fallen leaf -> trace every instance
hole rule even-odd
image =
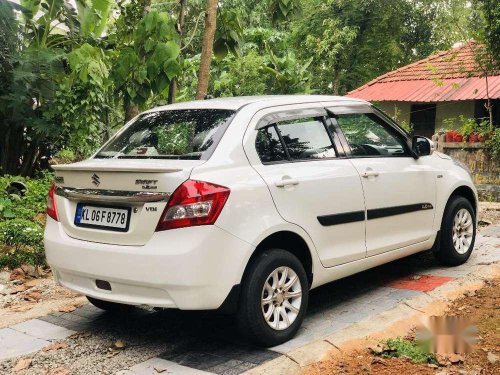
[[[465,361],[464,360],[464,357],[462,355],[456,354],[450,354],[448,357],[451,363],[454,364]]]
[[[26,276],[27,275],[31,277],[36,277],[37,275],[35,266],[26,264],[21,266],[21,268],[24,272]]]
[[[23,292],[27,290],[27,287],[24,285],[20,285],[18,286],[11,291],[10,294],[17,294]]]
[[[40,291],[31,291],[24,295],[23,298],[24,300],[32,302],[37,302],[41,299],[42,295]]]
[[[120,340],[120,339],[116,341],[113,346],[115,350],[116,349],[124,349],[126,345],[126,342],[124,340]]]
[[[372,359],[371,364],[379,364],[386,365],[386,364],[385,360],[384,360],[380,358],[376,357]]]
[[[17,280],[23,280],[25,279],[25,275],[24,271],[20,268],[16,268],[11,272],[10,277],[9,276],[10,281]]]
[[[440,355],[438,355],[436,356],[438,364],[441,366],[448,366],[450,363],[447,357]]]
[[[380,344],[376,344],[378,345],[372,345],[367,348],[373,353],[376,354],[380,354],[384,352],[386,348],[382,345]]]
[[[27,359],[22,359],[17,362],[17,363],[12,369],[13,372],[18,372],[28,368],[31,364],[32,360],[31,358],[25,358]]]
[[[42,349],[45,352],[55,350],[63,349],[67,347],[68,347],[68,345],[64,343],[54,343],[52,344],[47,346]]]
[[[24,284],[28,287],[33,287],[38,286],[44,281],[41,279],[33,279],[26,281]]]
[[[33,306],[34,305],[26,304],[20,304],[12,306],[10,308],[11,311],[20,312],[24,312],[30,310]]]
[[[59,312],[72,312],[76,310],[77,306],[76,306],[73,304],[69,304],[64,306],[63,306],[59,308]]]
[[[154,367],[154,370],[158,373],[162,373],[168,370],[165,368]]]

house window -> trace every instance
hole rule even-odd
[[[419,135],[431,138],[435,132],[436,112],[436,103],[426,103],[424,104],[412,104],[411,107],[410,118],[410,122],[413,127],[413,135]]]

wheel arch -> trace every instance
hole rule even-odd
[[[241,283],[245,281],[249,267],[253,260],[266,250],[272,248],[278,248],[289,252],[295,255],[300,260],[304,267],[308,280],[309,287],[311,287],[313,280],[313,260],[310,246],[304,238],[299,234],[290,230],[282,229],[269,234],[259,242],[249,259],[242,274]],[[239,304],[241,288],[241,284],[238,284],[233,286],[229,294],[217,311],[230,314],[237,311]]]
[[[476,198],[476,196],[472,188],[466,185],[461,185],[453,190],[453,191],[450,195],[446,204],[446,208],[451,199],[455,196],[461,196],[467,199],[471,204],[474,210],[474,213],[477,219],[478,208],[478,204]]]
[[[289,252],[296,256],[301,262],[304,267],[308,278],[309,286],[311,286],[313,279],[313,261],[311,251],[305,239],[300,235],[295,232],[288,230],[280,230],[269,235],[262,240],[256,247],[248,262],[247,263],[243,277],[244,278],[247,270],[251,262],[259,255],[266,250],[272,248],[278,248]]]

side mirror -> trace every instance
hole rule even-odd
[[[412,139],[412,149],[415,156],[416,157],[431,155],[435,149],[433,142],[429,139],[425,137],[416,135]]]

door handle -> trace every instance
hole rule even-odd
[[[360,175],[365,178],[372,177],[377,177],[379,174],[379,172],[372,170],[367,170]]]
[[[278,187],[282,187],[294,185],[298,185],[299,183],[300,182],[296,179],[292,178],[284,178],[280,180],[275,182],[275,186]]]

